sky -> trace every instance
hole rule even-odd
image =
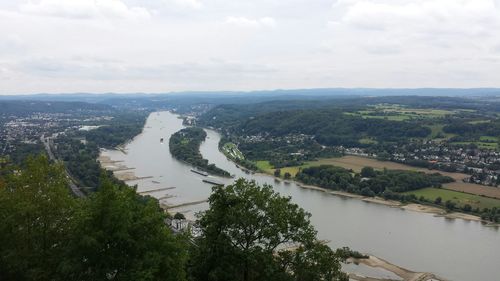
[[[107,92],[128,93],[137,92],[158,93],[176,91],[256,90],[342,87],[395,88],[448,87],[455,88],[500,87],[500,0],[208,0],[0,0],[0,94],[92,92],[97,93]]]

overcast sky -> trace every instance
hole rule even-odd
[[[0,94],[79,92],[162,92],[192,90],[243,90],[342,87],[500,87],[500,0],[244,0],[0,0]]]

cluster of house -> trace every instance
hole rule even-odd
[[[43,135],[53,135],[54,133],[61,132],[73,129],[91,130],[95,126],[81,126],[84,124],[92,124],[99,121],[108,120],[112,118],[108,116],[89,116],[78,112],[74,114],[66,113],[36,113],[26,116],[2,116],[0,124],[0,155],[7,155],[15,151],[19,142],[27,144],[35,144],[39,143],[40,139]]]
[[[289,134],[282,136],[272,136],[268,133],[264,133],[266,134],[249,135],[242,137],[242,141],[249,143],[257,143],[265,141],[274,142],[284,142],[289,144],[294,143],[299,143],[314,138],[314,136],[302,134]]]
[[[389,160],[413,165],[417,162],[424,164],[428,167],[451,172],[462,172],[470,175],[470,177],[465,178],[464,181],[483,185],[496,186],[500,185],[500,152],[487,149],[471,148],[467,148],[455,146],[444,143],[439,144],[431,143],[417,146],[413,145],[395,147],[393,152],[389,154]],[[368,153],[364,148],[347,148],[339,147],[341,151],[345,154],[355,155],[367,157],[378,157],[373,153]]]

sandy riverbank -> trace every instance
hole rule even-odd
[[[356,259],[352,258],[347,261],[358,264],[363,264],[370,267],[375,268],[381,268],[385,270],[393,273],[398,276],[405,281],[446,281],[445,279],[438,277],[432,273],[418,272],[411,271],[407,269],[400,267],[380,258],[370,255],[368,259]],[[351,273],[348,277],[352,280],[363,281],[385,281],[388,279],[382,279],[360,275],[355,273]]]
[[[401,208],[406,210],[419,212],[435,214],[436,216],[443,217],[451,219],[461,219],[471,221],[475,221],[482,222],[486,224],[490,223],[483,220],[478,216],[464,213],[456,212],[449,213],[445,210],[437,207],[429,206],[419,204],[415,204],[411,203],[413,204],[408,204],[401,207]]]

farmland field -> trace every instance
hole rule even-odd
[[[264,160],[260,161],[256,161],[256,163],[255,163],[259,170],[269,173],[272,173],[273,171],[273,166],[271,165],[269,161],[265,161]]]
[[[346,112],[346,114],[354,116],[359,116],[363,118],[381,119],[385,119],[393,121],[403,121],[411,119],[422,119],[437,118],[441,118],[446,116],[455,114],[458,110],[450,110],[430,109],[412,108],[408,108],[397,105],[379,104],[371,107],[374,109],[362,110],[355,112]]]
[[[434,201],[437,197],[441,197],[443,202],[449,200],[455,202],[460,207],[466,204],[470,205],[474,208],[487,208],[500,207],[500,200],[466,193],[443,189],[435,188],[426,188],[422,189],[408,192],[405,194],[413,194],[418,197],[422,196],[427,199]]]

